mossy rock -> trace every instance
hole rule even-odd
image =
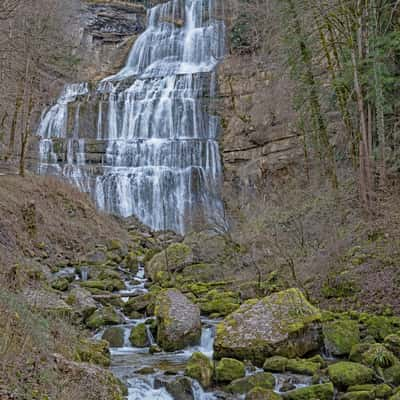
[[[124,343],[124,332],[123,328],[119,327],[108,327],[104,332],[102,336],[102,339],[108,342],[110,346],[115,348],[118,347],[123,347]]]
[[[324,344],[327,352],[335,356],[339,356],[348,355],[355,344],[359,343],[360,339],[360,334],[359,325],[357,321],[346,319],[340,319],[338,320],[330,321],[323,323],[323,328]]]
[[[360,321],[363,323],[365,331],[365,335],[374,337],[375,340],[379,341],[383,341],[388,335],[396,333],[399,329],[399,325],[400,323],[399,318],[393,317],[380,316],[365,314],[360,315]]]
[[[147,329],[145,323],[141,323],[132,328],[130,336],[130,341],[132,345],[132,346],[141,348],[146,347],[150,345],[147,333]]]
[[[110,307],[105,307],[101,309],[96,310],[86,321],[87,327],[93,329],[97,329],[102,326],[109,325],[117,325],[123,323],[121,316],[115,311],[113,307],[109,306]]]
[[[350,386],[358,385],[372,382],[374,378],[374,374],[373,370],[369,368],[364,365],[352,362],[343,361],[333,364],[328,367],[328,373],[330,378],[334,384],[340,388],[346,388]]]
[[[354,392],[349,392],[344,394],[340,399],[343,400],[374,400],[375,398],[374,392],[372,391],[352,391]]]
[[[153,300],[153,295],[150,293],[145,293],[145,294],[138,296],[130,298],[124,305],[123,308],[124,313],[129,316],[133,315],[134,312],[145,313],[149,307]]]
[[[194,304],[186,297],[182,293],[175,289],[168,289],[159,293],[156,298],[155,313],[157,320],[157,343],[166,351],[174,351],[182,349],[189,345],[198,344],[201,334],[201,328],[200,311],[198,306]]]
[[[362,354],[362,363],[370,367],[381,368],[385,369],[390,367],[399,362],[396,356],[382,344],[372,344],[367,351]]]
[[[146,276],[150,278],[154,282],[160,281],[161,277],[160,273],[164,272],[168,274],[178,269],[182,266],[189,264],[193,261],[193,255],[192,251],[190,247],[182,243],[175,243],[170,245],[167,249],[155,255],[145,266]]]
[[[217,382],[225,383],[234,381],[234,380],[242,378],[245,376],[245,365],[240,361],[234,359],[226,358],[222,358],[217,364],[215,371],[215,377]]]
[[[67,291],[69,288],[70,282],[65,278],[58,278],[51,283],[51,287],[56,290],[61,291]]]
[[[275,386],[275,380],[274,376],[270,373],[266,372],[261,372],[246,377],[237,379],[231,382],[225,389],[227,391],[231,393],[240,394],[244,394],[256,387],[267,389],[273,389]]]
[[[392,385],[396,386],[400,386],[400,364],[396,364],[391,367],[385,370],[384,373],[385,382]]]
[[[195,352],[190,358],[187,363],[185,371],[185,375],[198,381],[204,389],[211,387],[214,370],[213,364],[209,358],[203,354],[199,352]]]
[[[81,340],[76,349],[76,359],[81,362],[87,362],[107,367],[109,366],[111,362],[110,360],[109,343],[104,340],[98,341],[86,339]]]
[[[131,273],[136,275],[139,269],[139,262],[140,256],[134,252],[132,251],[128,253],[123,262],[124,265]]]
[[[115,279],[95,280],[91,280],[83,282],[80,283],[81,286],[88,289],[90,291],[94,290],[93,294],[94,293],[98,290],[105,292],[112,292],[121,290],[125,289],[125,284],[121,279],[117,279],[113,278]]]
[[[392,388],[389,385],[385,384],[379,384],[381,385],[377,385],[375,389],[375,398],[384,399],[388,398],[393,392]]]
[[[212,315],[216,317],[220,317],[225,316],[231,313],[236,310],[240,307],[240,301],[238,298],[238,296],[231,292],[221,292],[216,289],[209,291],[207,295],[198,303],[203,314],[208,315]]]
[[[217,332],[214,347],[216,358],[227,357],[252,361],[255,365],[262,366],[267,357],[278,355],[290,358],[300,357],[312,351],[319,349],[321,341],[320,330],[320,323],[321,315],[318,309],[311,305],[306,299],[300,290],[294,288],[282,292],[276,293],[261,300],[249,301],[244,304],[236,311],[231,314],[221,323],[217,327]]]
[[[313,399],[324,400],[332,400],[334,395],[334,388],[332,383],[327,383],[323,384],[320,384],[298,389],[293,390],[285,393],[284,398],[290,400],[309,400]]]
[[[361,363],[363,354],[369,350],[371,346],[371,343],[359,343],[355,345],[354,345],[351,350],[349,356],[349,360],[354,362]]]
[[[400,335],[396,334],[392,334],[385,337],[384,342],[385,346],[398,357],[400,357]]]
[[[281,396],[277,394],[272,390],[259,387],[257,387],[253,389],[246,395],[245,400],[281,400],[282,398]]]
[[[286,370],[295,373],[305,375],[310,375],[312,376],[316,374],[320,368],[320,364],[308,360],[300,359],[289,359],[287,362],[286,366]]]
[[[264,363],[262,368],[266,371],[273,372],[285,372],[288,361],[288,358],[280,356],[272,356],[274,357],[267,358]]]

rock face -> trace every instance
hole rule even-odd
[[[307,301],[299,289],[290,289],[272,295],[261,300],[249,302],[241,306],[238,310],[227,317],[218,327],[214,348],[217,357],[232,357],[243,360],[251,360],[257,365],[261,366],[266,358],[275,355],[279,355],[291,358],[300,357],[309,352],[318,349],[321,341],[320,330],[320,312]]]
[[[191,302],[181,293],[177,290],[173,289],[169,289],[161,292],[156,299],[155,315],[158,322],[157,327],[157,342],[165,351],[174,351],[198,342],[201,335],[201,329],[200,312],[199,307]]]

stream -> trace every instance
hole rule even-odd
[[[150,353],[150,347],[138,348],[131,345],[129,338],[131,330],[134,326],[147,321],[152,318],[130,319],[124,315],[124,323],[118,326],[124,330],[124,342],[122,347],[110,347],[111,357],[111,372],[128,386],[128,400],[176,400],[164,387],[165,382],[174,379],[179,376],[183,376],[186,363],[194,352],[201,352],[211,359],[213,358],[213,344],[217,325],[221,320],[202,318],[202,333],[200,341],[197,346],[192,346],[180,351],[170,352]],[[289,374],[274,374],[276,381],[275,391],[281,394],[281,389],[289,383],[294,388],[307,386],[311,384],[311,378],[303,375]],[[192,392],[190,397],[194,400],[244,399],[244,396],[227,394],[222,392],[205,392],[197,381],[192,380]],[[147,280],[144,275],[144,269],[141,265],[133,280],[126,279],[126,289],[119,292],[130,296],[143,294],[147,292],[146,285]],[[148,327],[147,331],[149,344],[156,344],[155,340]],[[247,371],[248,376],[263,370],[252,368]],[[101,339],[104,329],[95,335],[95,339]],[[129,297],[122,297],[123,302],[127,301]],[[126,277],[129,277],[129,273],[125,271]]]

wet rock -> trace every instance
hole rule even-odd
[[[311,376],[317,373],[320,368],[320,364],[308,360],[298,359],[289,359],[286,366],[286,370],[291,372],[303,375],[311,375]]]
[[[274,372],[285,372],[288,361],[289,360],[285,357],[279,356],[272,356],[274,357],[267,358],[264,363],[263,368],[265,371]]]
[[[157,371],[154,368],[150,367],[144,367],[140,369],[135,371],[135,373],[143,375],[150,375],[155,373]]]
[[[154,345],[151,345],[149,349],[149,353],[152,354],[161,353],[162,351],[162,349],[156,344],[152,344]]]
[[[245,375],[245,365],[241,362],[237,360],[228,358],[222,358],[218,363],[215,370],[215,377],[217,382],[227,383],[231,382],[237,379],[243,378]]]
[[[250,360],[255,364],[261,366],[266,358],[275,355],[279,355],[291,358],[302,356],[311,351],[319,349],[321,340],[320,331],[320,321],[321,315],[318,309],[311,305],[305,298],[299,289],[290,289],[282,292],[276,293],[261,300],[250,301],[241,306],[237,311],[229,315],[223,322],[218,325],[216,338],[214,346],[216,357],[232,357],[243,360]]]
[[[275,380],[274,376],[270,373],[266,372],[261,372],[253,375],[238,379],[231,382],[226,388],[226,390],[232,393],[243,394],[247,393],[254,388],[259,387],[265,389],[273,389],[275,386]]]
[[[102,326],[109,325],[117,325],[123,323],[121,316],[115,311],[113,307],[109,306],[101,309],[96,310],[86,321],[87,327],[93,329],[97,329]]]
[[[246,395],[245,400],[278,400],[282,399],[282,397],[271,390],[262,388],[261,387],[257,387],[253,389]]]
[[[148,293],[142,295],[130,298],[124,305],[123,308],[124,313],[129,316],[134,315],[132,314],[136,312],[141,313],[145,313],[147,308],[153,300],[153,298],[152,294]]]
[[[324,323],[323,326],[324,344],[328,353],[337,356],[349,355],[352,347],[360,341],[360,334],[359,325],[357,321],[342,319],[338,320],[330,321]]]
[[[284,398],[290,400],[309,400],[313,399],[326,400],[332,400],[334,396],[334,388],[331,382],[324,384],[314,385],[307,387],[298,389],[285,393]]]
[[[164,377],[157,377],[154,384],[155,388],[159,388],[164,387],[171,395],[175,400],[195,400],[195,395],[193,391],[192,382],[189,378],[181,376],[175,377],[168,377],[162,376]]]
[[[132,346],[141,348],[146,347],[150,345],[147,333],[146,325],[143,323],[141,323],[132,328],[130,336],[130,341],[132,345]]]
[[[75,268],[71,267],[67,267],[62,269],[53,275],[57,279],[64,279],[69,280],[67,281],[71,283],[75,280],[76,272]]]
[[[120,327],[108,327],[104,332],[102,336],[102,339],[108,342],[111,348],[112,347],[123,347],[124,343],[124,330]]]
[[[161,292],[156,299],[155,315],[157,319],[157,342],[165,351],[173,351],[185,348],[186,346],[198,343],[201,335],[201,329],[200,312],[199,307],[191,302],[180,292],[174,289],[169,289]]]
[[[333,364],[328,367],[328,373],[330,378],[335,385],[340,388],[346,388],[350,386],[368,383],[372,382],[374,378],[373,370],[361,364],[350,362],[346,362],[344,361]]]
[[[200,383],[203,388],[207,388],[211,386],[212,382],[213,374],[214,371],[213,364],[209,358],[200,352],[196,352],[191,356],[186,365],[185,374],[191,378],[196,379]]]

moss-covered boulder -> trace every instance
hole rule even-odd
[[[70,282],[65,278],[57,278],[56,280],[52,281],[51,286],[54,289],[60,291],[67,291],[69,288]]]
[[[150,344],[148,337],[146,325],[143,323],[141,323],[132,328],[130,336],[130,341],[133,347],[140,347],[138,348],[148,347]]]
[[[301,359],[289,359],[287,362],[286,367],[286,371],[292,372],[294,373],[306,375],[310,375],[312,376],[316,374],[320,368],[320,364],[312,361]]]
[[[211,386],[214,370],[213,364],[209,358],[203,354],[199,352],[195,352],[190,358],[187,363],[185,371],[185,375],[189,376],[191,378],[196,379],[200,383],[203,388],[207,388]]]
[[[209,291],[198,303],[200,307],[202,314],[208,315],[212,315],[215,317],[223,317],[231,313],[236,310],[240,307],[240,300],[236,294],[232,292],[222,292],[218,290],[214,289]]]
[[[81,286],[85,288],[91,292],[95,294],[99,291],[113,292],[125,289],[125,283],[120,279],[113,278],[115,279],[95,280],[91,280],[85,281],[80,283]]]
[[[85,289],[80,287],[76,287],[71,290],[68,295],[65,301],[72,307],[75,315],[85,321],[89,316],[93,314],[98,307],[96,303],[93,299],[91,293]]]
[[[375,400],[375,396],[373,391],[354,391],[346,393],[344,395],[339,398],[342,400]]]
[[[331,382],[323,384],[313,385],[308,387],[297,389],[285,393],[284,398],[290,400],[310,400],[314,399],[323,400],[332,400],[334,396],[334,388]]]
[[[244,394],[256,387],[260,387],[266,389],[273,389],[275,386],[275,380],[274,376],[270,373],[266,372],[262,372],[242,378],[233,381],[224,389],[231,393],[240,394]]]
[[[76,349],[76,360],[78,361],[91,363],[107,367],[110,365],[110,360],[109,343],[103,340],[99,341],[87,339],[82,339],[79,343]]]
[[[243,378],[245,375],[245,367],[244,363],[234,359],[226,358],[222,358],[217,364],[215,371],[215,377],[217,382],[226,383],[232,382],[237,379]]]
[[[396,364],[391,367],[386,369],[384,373],[385,382],[392,385],[396,386],[400,386],[400,364]]]
[[[175,243],[170,245],[167,249],[157,254],[146,264],[145,268],[146,276],[150,278],[153,282],[159,281],[161,277],[165,276],[165,273],[171,273],[179,269],[183,266],[187,265],[193,262],[193,255],[192,251],[190,247],[182,243]]]
[[[273,372],[285,372],[288,361],[288,358],[280,356],[272,356],[274,357],[267,358],[264,363],[262,368],[266,371]]]
[[[229,315],[223,322],[218,325],[216,339],[214,345],[215,354],[217,358],[224,357],[230,357],[242,360],[249,360],[261,367],[267,357],[278,355],[290,358],[300,357],[309,352],[320,348],[321,339],[320,332],[320,323],[321,315],[318,309],[311,305],[306,299],[300,290],[294,288],[277,293],[260,300],[250,301],[244,304],[235,312]]]
[[[257,387],[253,389],[246,395],[245,400],[281,400],[282,398],[281,396],[277,394],[272,390],[259,387]]]
[[[400,319],[396,317],[390,317],[365,314],[360,315],[360,322],[363,324],[366,336],[370,336],[379,341],[383,341],[388,335],[396,333],[400,327]]]
[[[328,373],[330,378],[334,384],[340,388],[346,388],[350,386],[363,384],[372,382],[374,378],[374,374],[373,370],[361,364],[356,363],[352,362],[346,362],[344,361],[333,364],[328,367]]]
[[[113,307],[109,306],[101,309],[96,310],[86,321],[86,326],[91,329],[97,329],[102,326],[109,325],[117,325],[123,323],[121,316],[117,313]]]
[[[108,327],[104,332],[102,336],[102,339],[108,342],[111,348],[112,347],[123,347],[124,343],[124,332],[122,328],[120,327]]]
[[[327,352],[335,356],[341,356],[349,354],[353,346],[360,341],[360,331],[358,322],[348,319],[340,319],[323,323],[323,330],[324,344]]]
[[[371,345],[371,343],[359,343],[355,345],[354,345],[351,350],[349,356],[349,360],[355,362],[359,363],[362,362],[362,357],[364,353],[370,349]]]
[[[383,345],[378,343],[376,344],[369,345],[369,349],[362,354],[361,359],[362,363],[368,366],[375,368],[384,368],[382,369],[388,368],[399,362],[399,361],[395,355]]]
[[[398,357],[400,357],[400,335],[396,334],[392,334],[385,337],[384,342],[385,346]]]
[[[124,313],[129,316],[134,315],[134,313],[140,313],[142,314],[146,312],[149,306],[153,300],[153,295],[150,293],[145,293],[145,294],[130,298],[124,305],[123,308]]]
[[[173,351],[185,348],[186,346],[198,343],[201,335],[201,330],[200,311],[198,306],[192,303],[189,299],[176,289],[169,289],[160,292],[156,298],[155,315],[157,319],[157,342],[165,351]]]

